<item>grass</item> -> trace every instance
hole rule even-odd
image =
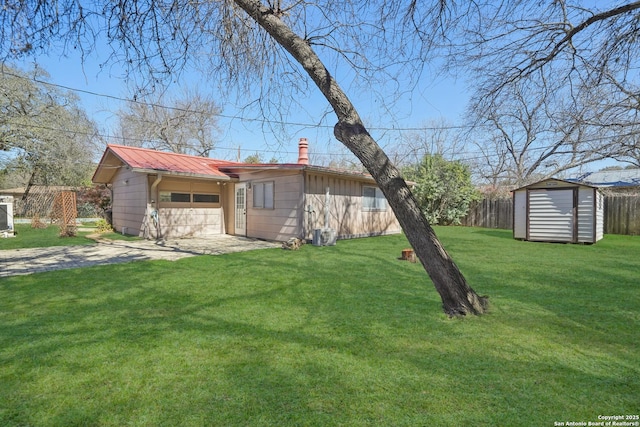
[[[53,272],[0,279],[0,425],[70,426],[77,425],[120,426],[282,425],[507,426],[545,426],[568,421],[598,421],[597,416],[640,413],[640,295],[638,282],[640,237],[610,236],[593,246],[530,243],[514,241],[509,231],[465,228],[438,228],[438,234],[476,291],[491,296],[490,315],[451,320],[442,314],[439,298],[419,265],[396,260],[407,243],[402,235],[339,242],[335,247],[304,246],[300,251],[264,250],[220,256],[199,256],[174,262],[154,261]]]
[[[84,245],[94,244],[96,241],[88,236],[96,232],[90,223],[85,223],[79,228],[92,230],[91,231],[78,231],[76,236],[72,237],[61,237],[59,227],[55,225],[51,225],[44,229],[33,228],[28,224],[17,224],[15,229],[17,233],[15,237],[7,238],[0,238],[0,250],[5,250],[29,248],[61,246]],[[141,239],[137,236],[125,235],[115,232],[100,233],[100,239],[133,241]]]
[[[59,227],[55,225],[51,225],[44,229],[32,228],[30,224],[16,224],[15,228],[16,236],[8,238],[0,238],[0,250],[2,250],[57,246],[82,245],[92,244],[96,241],[86,237],[90,232],[78,232],[76,237],[60,237],[60,231]]]

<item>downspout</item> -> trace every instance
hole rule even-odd
[[[157,241],[161,237],[160,230],[160,226],[158,206],[159,205],[158,200],[157,186],[162,180],[162,175],[159,173],[154,181],[151,186],[150,192],[151,204],[150,202],[151,208],[150,215],[156,230],[156,234],[155,237]]]
[[[324,223],[325,221],[324,226],[325,228],[329,228],[330,214],[330,201],[331,203],[330,196],[330,187],[326,187],[325,198],[325,202]]]

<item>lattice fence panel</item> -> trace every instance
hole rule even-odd
[[[60,235],[75,235],[76,229],[77,210],[76,201],[76,193],[71,191],[62,191],[57,194],[54,200],[51,215],[52,221],[58,224],[60,228]]]

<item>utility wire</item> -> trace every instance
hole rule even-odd
[[[53,83],[33,77],[29,77],[6,71],[3,66],[0,71],[3,75],[21,79],[74,92],[130,103],[176,111],[190,113],[199,113],[198,111],[177,107],[173,107],[160,104],[115,96]],[[233,120],[239,120],[247,122],[256,122],[309,128],[334,129],[334,125],[324,125],[316,123],[311,123],[280,121],[263,118],[248,118],[241,116],[216,113],[215,116],[222,118]],[[407,127],[382,127],[366,126],[370,130],[390,132],[388,131],[412,131],[455,130],[470,129],[474,126],[466,125],[449,125],[447,126],[429,126]]]
[[[0,67],[0,74],[70,91],[124,102],[189,113],[198,113],[198,111],[177,107],[172,107],[155,103],[126,98],[75,88],[17,74],[7,71],[4,67]],[[478,126],[466,125],[449,125],[444,126],[400,127],[367,127],[371,130],[387,132],[414,132],[440,130],[456,130],[471,129]],[[252,122],[257,122],[299,127],[333,129],[333,125],[326,125],[297,122],[278,121],[267,119],[249,118],[218,113],[214,115],[222,118]],[[75,131],[73,133],[93,137],[99,137],[106,140],[115,140],[121,142],[129,141],[143,144],[150,142],[144,139],[129,137],[122,137],[102,134],[98,132],[88,132],[84,133]],[[456,159],[463,162],[483,159],[487,157],[480,151],[470,151],[456,152]],[[628,133],[580,140],[585,143],[603,141],[621,137],[634,137],[638,134],[632,132]],[[297,152],[289,151],[254,149],[246,149],[243,151],[258,153],[287,154],[297,154]],[[70,132],[63,129],[29,124],[30,127],[59,132]],[[535,147],[527,149],[528,152],[541,151],[554,147],[556,143],[543,146]],[[213,150],[219,150],[238,151],[241,147],[214,146]],[[344,153],[315,153],[319,156],[344,157]],[[419,148],[410,151],[414,153],[427,151]],[[412,155],[405,153],[405,157]]]

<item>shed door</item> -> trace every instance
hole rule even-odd
[[[0,204],[0,230],[5,230],[7,229],[9,224],[8,217],[8,205],[4,204]]]
[[[575,223],[576,225],[574,202],[574,189],[568,189],[550,190],[548,189],[533,189],[528,192],[529,202],[528,240],[535,241],[562,242],[575,242]]]
[[[240,183],[235,185],[235,234],[238,235],[246,236],[246,205],[247,201],[246,192],[246,184]]]

